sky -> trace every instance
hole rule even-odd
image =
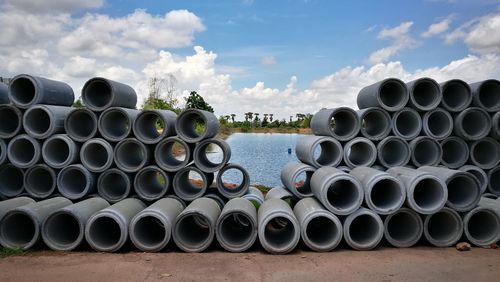
[[[361,88],[387,77],[396,77],[406,81],[426,76],[441,82],[455,77],[470,82],[493,78],[500,79],[500,0],[347,1],[309,0],[252,0],[214,1],[190,0],[175,1],[139,0],[0,0],[0,77],[11,77],[22,72],[64,81],[70,84],[78,97],[85,81],[95,76],[101,76],[131,85],[137,92],[140,106],[148,92],[147,82],[150,77],[176,77],[175,94],[181,102],[193,90],[202,95],[214,108],[217,115],[237,114],[236,119],[242,120],[244,112],[272,113],[279,119],[302,113],[314,113],[324,107],[348,106],[356,108],[356,96]]]

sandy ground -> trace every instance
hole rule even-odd
[[[82,252],[60,253],[48,251],[36,251],[16,256],[0,259],[0,281],[220,281],[358,281],[362,280],[381,281],[500,281],[500,250],[474,248],[470,251],[460,252],[452,248],[439,249],[428,247],[419,247],[407,249],[399,249],[382,247],[375,251],[361,252],[343,249],[328,253],[316,253],[300,250],[288,255],[269,255],[258,249],[244,254],[233,254],[214,250],[199,254],[187,254],[176,251],[155,254],[132,252],[113,254]]]

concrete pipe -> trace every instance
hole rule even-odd
[[[221,209],[215,200],[202,197],[191,202],[176,218],[173,228],[172,234],[175,244],[181,249],[186,252],[201,252],[207,249],[211,244],[215,235],[216,222],[221,212]]]
[[[290,161],[282,168],[281,173],[281,181],[283,184],[295,197],[300,198],[309,197],[313,195],[311,188],[311,178],[316,169],[309,165],[294,161]]]
[[[426,166],[434,166],[439,164],[442,159],[443,152],[441,147],[437,140],[427,136],[419,136],[414,139],[409,143],[411,154],[411,159],[412,163],[415,167]]]
[[[367,167],[356,167],[349,173],[361,182],[364,190],[364,200],[367,207],[379,214],[386,215],[391,214],[400,209],[405,202],[406,194],[406,189],[401,181],[385,172],[379,171],[379,170]]]
[[[300,233],[303,241],[310,249],[319,252],[327,252],[336,248],[342,239],[342,225],[339,219],[333,214],[328,211],[314,198],[304,198],[296,204],[293,210],[301,229]]]
[[[382,239],[384,234],[384,224],[378,214],[366,208],[361,208],[346,217],[344,221],[344,237],[347,244],[352,248],[356,250],[370,250],[376,248]]]
[[[222,168],[218,173],[216,177],[216,183],[218,191],[224,196],[231,199],[232,198],[241,197],[246,194],[249,188],[250,184],[250,177],[248,173],[242,166],[235,164],[230,163]],[[229,176],[230,180],[225,180],[225,176]],[[236,181],[236,183],[232,183],[231,181]]]
[[[457,169],[459,170],[470,173],[474,176],[475,176],[478,181],[480,185],[481,194],[484,194],[488,186],[489,181],[486,172],[482,169],[476,166],[470,165],[465,165]]]
[[[488,135],[491,129],[492,124],[490,115],[484,110],[480,108],[472,107],[464,110],[457,114],[454,118],[454,134],[468,141],[472,141],[484,138]]]
[[[99,138],[91,139],[84,143],[81,148],[80,153],[80,159],[82,164],[90,171],[98,173],[104,172],[112,166],[114,161],[114,149],[112,145],[103,139]]]
[[[298,139],[295,149],[296,155],[299,160],[304,163],[318,168],[324,166],[330,166],[335,167],[339,165],[342,160],[343,152],[342,145],[334,138],[326,136],[316,136],[308,135]]]
[[[453,131],[453,119],[449,112],[441,108],[436,108],[423,114],[422,121],[422,127],[423,133],[431,138],[438,140],[442,140],[450,136]]]
[[[252,203],[257,209],[264,203],[264,196],[262,192],[257,188],[253,186],[250,186],[246,194],[241,197],[245,199],[246,199]]]
[[[6,162],[7,158],[7,143],[2,139],[0,139],[0,165],[4,164]]]
[[[132,242],[139,250],[146,252],[157,252],[162,250],[169,242],[171,237],[173,224],[178,215],[183,211],[184,207],[183,203],[178,200],[171,198],[163,198],[154,203],[134,216],[129,225],[129,234]]]
[[[57,172],[50,167],[44,164],[39,164],[29,168],[24,175],[24,185],[25,189],[29,196],[38,199],[43,199],[47,198],[52,195],[56,191],[57,181]]]
[[[70,107],[59,106],[43,105],[35,105],[26,110],[23,117],[23,126],[27,134],[35,138],[40,139],[45,139],[57,133],[64,133],[64,121],[69,113],[74,109]]]
[[[476,106],[485,109],[486,111],[494,113],[500,111],[500,81],[493,79],[486,80],[470,84],[470,87],[472,91],[472,95],[473,99],[472,103]]]
[[[57,178],[57,183],[58,189],[60,194],[69,199],[73,200],[77,200],[92,194],[96,190],[95,187],[96,178],[94,174],[88,171],[84,166],[79,164],[75,164],[66,167],[61,170]]]
[[[40,227],[43,221],[53,212],[61,208],[72,204],[70,200],[62,197],[57,197],[29,204],[28,204],[14,208],[6,213],[0,222],[0,244],[5,248],[14,249],[19,248],[25,250],[29,249],[35,245],[40,240]]]
[[[448,192],[447,206],[459,212],[464,212],[472,210],[479,202],[481,195],[481,189],[480,184],[476,177],[470,173],[459,170],[454,170],[442,167],[423,166],[418,169],[420,170],[428,172],[439,178],[446,183]]]
[[[72,110],[68,115],[64,123],[65,130],[69,137],[70,137],[77,142],[85,142],[96,136],[98,129],[98,118],[96,114],[90,110],[85,108],[78,108]]]
[[[11,140],[8,145],[7,152],[8,158],[12,164],[20,168],[28,168],[38,163],[42,160],[41,145],[40,141],[26,134],[18,135]]]
[[[5,164],[0,166],[0,197],[11,198],[15,197],[23,193],[24,189],[24,173],[23,169],[17,167],[12,164]]]
[[[373,142],[366,138],[362,137],[356,137],[345,144],[343,152],[344,152],[343,157],[345,164],[350,167],[353,168],[360,166],[370,166],[374,164],[377,159],[377,149]]]
[[[482,197],[494,200],[497,200],[499,197],[497,195],[490,193],[486,193],[482,194]]]
[[[103,138],[111,142],[118,142],[132,135],[132,130],[133,124],[136,118],[140,111],[134,109],[120,108],[109,108],[102,113],[99,118],[98,123],[98,129]]]
[[[241,198],[233,198],[224,207],[217,221],[215,231],[218,242],[224,249],[230,252],[243,252],[249,249],[255,242],[257,238],[258,223],[257,218],[257,211],[255,206],[248,200]]]
[[[335,168],[328,167],[324,167],[316,170],[311,178],[310,185],[315,197],[331,212],[337,215],[347,215],[353,212],[359,208],[363,202],[364,192],[361,183],[353,176]]]
[[[209,187],[203,197],[212,199],[216,201],[221,209],[223,208],[228,201],[228,198],[224,196],[220,193],[216,187]]]
[[[155,144],[167,137],[176,135],[175,125],[177,117],[177,114],[171,111],[167,110],[142,110],[136,118],[133,125],[133,131],[136,138],[142,142],[146,144]]]
[[[188,143],[196,143],[201,141],[205,139],[214,138],[217,134],[219,130],[219,122],[216,116],[212,113],[207,111],[196,109],[187,109],[180,114],[177,119],[176,123],[176,127],[177,135],[183,140]]]
[[[97,181],[97,189],[99,196],[111,203],[116,203],[127,198],[131,194],[133,178],[131,174],[128,174],[116,168],[112,168],[100,174]]]
[[[424,223],[424,236],[429,243],[437,247],[449,247],[455,245],[459,240],[462,236],[463,230],[463,222],[459,214],[455,211],[449,208],[445,208],[435,213],[425,216]]]
[[[497,140],[500,140],[500,112],[496,112],[492,117],[492,126],[490,135]]]
[[[487,175],[488,185],[488,191],[498,196],[500,196],[500,166],[498,166],[488,171]]]
[[[172,180],[173,176],[170,174],[165,172],[156,166],[147,166],[139,171],[136,175],[134,181],[134,188],[137,195],[142,199],[146,201],[152,201],[157,200],[165,196],[169,191],[172,184]]]
[[[26,109],[36,104],[44,104],[64,106],[71,106],[74,101],[74,93],[71,87],[67,83],[62,82],[25,74],[16,75],[10,82],[9,89],[9,97],[13,104],[20,108]]]
[[[386,168],[380,165],[372,165],[371,168],[384,172],[385,172]]]
[[[500,161],[500,144],[495,139],[488,137],[475,141],[470,144],[469,154],[470,163],[483,169],[491,169],[498,165]]]
[[[341,166],[337,166],[336,168],[346,173],[348,173],[353,169],[349,167],[344,165],[339,165]]]
[[[195,165],[201,170],[208,173],[213,173],[222,169],[229,161],[231,157],[231,149],[229,145],[223,140],[215,138],[210,138],[202,141],[197,144],[193,152],[193,156]]]
[[[265,200],[266,201],[270,199],[280,199],[286,202],[289,206],[293,207],[296,203],[298,199],[291,193],[286,189],[284,187],[276,186],[271,189],[266,193]]]
[[[377,148],[377,158],[379,163],[383,166],[387,168],[398,166],[403,166],[407,165],[410,159],[410,152],[409,144],[403,139],[399,137],[395,136],[388,136],[378,143]]]
[[[7,139],[12,138],[17,135],[22,131],[23,126],[22,128],[23,113],[17,108],[13,105],[0,105],[0,120],[2,121],[0,124],[0,138]]]
[[[470,88],[468,84],[461,80],[455,79],[450,80],[440,84],[441,88],[442,96],[441,106],[445,109],[450,112],[460,112],[468,108],[472,101],[472,93]]]
[[[193,156],[192,152],[194,149],[194,144],[184,142],[183,140],[177,137],[173,136],[174,137],[169,137],[160,141],[155,148],[154,154],[155,160],[158,166],[164,170],[170,172],[175,172],[190,164],[192,160]]]
[[[20,196],[22,197],[18,197],[2,201],[0,201],[0,222],[5,215],[6,214],[11,210],[18,207],[33,203],[35,202],[34,200],[28,197],[26,197]]]
[[[272,254],[285,254],[294,250],[300,239],[300,225],[290,206],[285,201],[278,199],[270,199],[265,201],[258,211],[258,234],[259,240],[263,248],[268,252]]]
[[[191,201],[204,195],[209,186],[213,183],[214,177],[213,173],[206,173],[194,166],[188,166],[176,172],[172,183],[175,194],[185,201]]]
[[[434,109],[441,103],[442,99],[441,89],[439,84],[433,79],[425,77],[426,78],[420,78],[407,83],[407,85],[409,92],[409,106],[419,111],[429,111]]]
[[[42,156],[45,162],[50,166],[54,168],[59,169],[66,167],[79,161],[80,149],[80,145],[74,142],[68,135],[62,134],[58,134],[50,137],[43,143],[42,150]]]
[[[387,170],[387,173],[401,180],[406,188],[406,196],[407,194],[406,202],[409,207],[421,214],[432,214],[437,212],[445,206],[448,198],[448,190],[445,182],[438,177],[426,171],[403,167],[394,167]]]
[[[375,107],[371,107],[373,108],[369,108],[357,111],[361,124],[360,131],[363,136],[373,141],[378,141],[383,139],[389,135],[391,131],[391,118],[388,112],[383,109]]]
[[[82,100],[86,107],[93,111],[101,112],[111,107],[135,108],[137,101],[137,95],[133,88],[125,84],[99,77],[95,77],[87,81],[83,87],[82,92]]]
[[[128,138],[121,141],[115,146],[114,153],[114,158],[116,166],[120,169],[126,172],[131,173],[137,172],[150,163],[151,155],[150,148],[146,145],[138,140],[134,138]]]
[[[500,205],[494,200],[485,198],[480,201],[480,205],[464,215],[463,214],[464,233],[469,242],[477,246],[489,247],[490,245],[500,241]]]
[[[401,137],[405,140],[411,140],[417,137],[420,133],[422,129],[422,121],[420,115],[416,110],[409,108],[403,108],[403,109],[393,114],[392,121],[392,130],[395,136]]]
[[[340,108],[328,109],[323,109],[316,113],[312,118],[310,125],[312,131],[315,135],[330,136],[340,141],[347,141],[358,135],[361,125],[360,120],[357,114],[353,109],[346,107],[338,107]]]
[[[404,82],[395,78],[388,78],[371,85],[363,88],[359,93],[357,97],[357,104],[360,109],[363,109],[371,107],[380,107],[390,112],[395,112],[400,110],[407,105],[409,98],[408,88]]]
[[[420,239],[423,233],[423,223],[421,217],[414,211],[408,208],[402,208],[394,213],[387,216],[384,221],[384,235],[386,239],[392,246],[401,248],[405,248],[410,247],[416,244]]]
[[[130,222],[134,216],[146,208],[146,205],[138,199],[132,198],[128,198],[112,205],[95,213],[89,218],[85,227],[85,236],[86,240],[93,250],[104,252],[115,252],[125,245],[128,239],[128,230]]]
[[[449,168],[455,169],[465,165],[469,158],[469,146],[461,137],[451,136],[442,141],[441,141],[440,145],[442,150],[441,164]]]
[[[44,242],[50,249],[58,251],[71,251],[78,247],[84,239],[84,233],[86,224],[88,220],[92,215],[105,208],[109,207],[109,203],[103,199],[98,197],[93,197],[75,204],[69,205],[55,211],[48,216],[42,224],[41,231],[41,235]]]
[[[8,95],[8,86],[6,84],[2,83],[0,83],[0,104],[11,104],[10,99]]]

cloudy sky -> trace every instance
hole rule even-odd
[[[194,0],[172,1],[142,0],[0,0],[0,76],[9,77],[19,73],[28,73],[62,80],[71,84],[78,96],[85,81],[94,76],[102,76],[129,84],[135,88],[142,101],[147,92],[147,81],[150,76],[164,77],[175,75],[177,93],[181,98],[192,90],[198,91],[213,106],[218,115],[236,113],[241,120],[245,111],[272,113],[281,118],[300,113],[313,113],[323,107],[350,106],[355,107],[356,95],[360,88],[386,77],[396,77],[408,81],[418,77],[429,76],[441,81],[452,78],[459,78],[471,82],[488,78],[500,78],[500,0],[353,1],[343,4],[325,0],[259,0],[209,1]]]

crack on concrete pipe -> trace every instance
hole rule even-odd
[[[0,124],[0,138],[6,139],[10,139],[19,134],[22,130],[23,112],[14,106],[12,105],[0,105],[0,120],[2,121]]]
[[[177,117],[177,114],[171,111],[167,110],[144,110],[139,113],[134,122],[133,127],[133,131],[136,138],[142,142],[146,144],[155,144],[167,137],[176,135],[175,125]]]
[[[346,165],[352,168],[360,166],[372,166],[377,159],[377,149],[372,141],[366,138],[362,137],[357,137],[347,142],[344,146],[343,155],[343,159]]]
[[[45,162],[50,166],[57,169],[60,169],[79,161],[80,146],[71,139],[68,135],[62,134],[58,134],[50,137],[51,138],[46,139],[42,147],[42,156]]]
[[[17,167],[12,164],[5,164],[0,166],[0,196],[7,198],[12,198],[17,196],[24,192],[24,173],[23,169]]]
[[[442,150],[442,154],[441,163],[445,166],[454,169],[458,168],[466,164],[469,158],[469,146],[461,137],[452,136],[443,140],[440,144]]]
[[[130,195],[132,188],[132,176],[116,168],[112,168],[100,174],[97,183],[97,190],[99,195],[106,200],[111,203],[116,203],[126,198]]]
[[[244,252],[253,246],[257,238],[258,228],[257,211],[255,206],[248,200],[241,198],[234,198],[227,202],[222,211],[216,223],[216,237],[221,246],[226,250],[232,252]]]
[[[175,194],[185,201],[191,201],[204,195],[209,186],[211,185],[214,179],[213,173],[206,173],[194,166],[188,166],[178,171],[175,175],[172,183]]]
[[[188,143],[196,143],[201,141],[205,139],[214,138],[217,134],[219,130],[219,122],[216,116],[212,113],[207,111],[196,109],[189,109],[182,112],[178,117],[176,123],[176,130],[179,137],[183,140]],[[200,127],[202,130],[200,131]]]
[[[177,137],[173,136],[162,140],[155,148],[154,154],[155,160],[158,166],[164,170],[170,172],[175,172],[181,169],[191,163],[193,156],[194,144],[188,143]]]
[[[288,189],[295,197],[300,198],[309,197],[313,195],[311,188],[311,179],[316,169],[312,166],[295,161],[290,161],[282,168],[281,173],[281,181],[287,190]]]
[[[488,191],[496,195],[496,196],[500,196],[500,166],[498,166],[488,171],[487,175],[488,185]]]
[[[459,214],[455,211],[449,208],[444,208],[437,212],[430,215],[426,215],[424,221],[424,236],[429,243],[437,247],[449,247],[455,245],[459,240],[462,236],[463,230],[463,222]]]
[[[326,136],[330,136],[340,141],[348,141],[358,135],[361,125],[360,120],[357,114],[353,109],[346,107],[338,107],[340,108],[328,109],[322,109],[313,116],[310,126],[312,131],[315,135]]]
[[[60,194],[67,198],[74,200],[80,199],[88,195],[92,194],[95,190],[95,175],[87,170],[84,166],[79,164],[75,164],[66,167],[61,170],[57,178],[57,184]]]
[[[469,107],[472,102],[472,93],[470,88],[468,84],[462,80],[457,79],[453,79],[447,81],[440,84],[441,88],[442,96],[441,106],[448,111],[453,112],[459,112],[464,110]]]
[[[450,136],[453,131],[453,119],[451,115],[445,110],[441,108],[437,108],[423,114],[422,121],[422,129],[425,134],[426,135],[436,140],[442,140]]]
[[[106,110],[100,115],[98,122],[98,129],[103,138],[111,142],[119,142],[132,135],[132,128],[135,120],[140,111],[133,109],[113,107]]]
[[[91,139],[84,143],[81,148],[80,153],[80,159],[82,164],[89,170],[96,173],[100,173],[105,171],[110,168],[113,164],[114,149],[112,145],[103,139],[99,138]]]
[[[82,92],[82,100],[86,107],[93,111],[101,112],[111,107],[135,108],[137,101],[137,96],[133,88],[125,84],[100,77],[96,77],[87,81],[83,87]]]
[[[377,148],[377,158],[379,163],[383,166],[387,168],[398,166],[405,166],[410,160],[410,151],[409,144],[402,138],[395,136],[388,136],[378,143]]]
[[[441,161],[443,153],[442,149],[440,145],[437,140],[427,136],[419,136],[414,139],[409,143],[411,154],[411,158],[413,165],[417,167],[424,166],[433,166],[437,165]]]
[[[464,233],[469,242],[477,246],[484,247],[488,247],[492,244],[497,243],[500,239],[500,215],[490,208],[480,207],[475,208],[463,216],[463,220],[464,228]]]
[[[26,110],[23,117],[23,126],[27,134],[35,138],[40,139],[45,139],[57,133],[64,133],[64,121],[73,108],[69,107],[45,105],[35,105]]]
[[[15,137],[10,141],[8,145],[7,152],[8,158],[12,164],[18,167],[23,168],[28,168],[40,162],[42,158],[41,146],[40,141],[26,134],[22,134]]]
[[[422,129],[422,121],[419,113],[415,110],[411,108],[403,108],[403,109],[393,114],[392,119],[392,131],[394,135],[402,138],[405,140],[411,140],[417,137],[420,133]]]
[[[128,138],[121,141],[115,146],[114,151],[114,158],[116,166],[120,169],[126,172],[131,173],[137,172],[150,163],[151,153],[149,147],[135,138]]]
[[[500,111],[500,81],[493,79],[486,80],[470,84],[470,87],[472,91],[473,105],[480,107],[486,110],[486,111],[494,113]]]
[[[68,136],[77,142],[85,142],[96,136],[98,129],[98,118],[96,114],[90,110],[85,108],[78,108],[70,112],[64,122],[64,127],[66,132]]]
[[[231,149],[229,145],[223,140],[216,138],[209,138],[197,143],[193,152],[193,157],[195,165],[201,170],[208,173],[213,173],[223,168],[229,161],[231,157]],[[208,156],[212,155],[212,157]]]
[[[218,173],[216,177],[216,183],[218,191],[224,196],[231,199],[232,198],[240,197],[244,196],[247,192],[249,188],[250,184],[250,177],[248,173],[242,166],[235,164],[229,163],[221,169]],[[241,182],[235,183],[229,183],[223,180],[225,175],[238,175],[240,176],[235,178],[240,179],[241,176]]]
[[[388,112],[380,108],[374,107],[370,108],[359,110],[357,112],[361,123],[360,132],[363,136],[373,141],[378,141],[383,139],[389,135],[391,131],[391,118]]]
[[[400,110],[405,107],[409,100],[408,88],[404,82],[395,78],[389,78],[363,88],[359,93],[357,97],[357,104],[360,110],[371,107],[380,107],[390,112],[395,112]]]
[[[159,167],[153,165],[144,168],[139,171],[136,175],[134,181],[134,188],[137,195],[142,199],[146,201],[152,201],[160,199],[166,195],[172,185],[172,175],[161,170]]]
[[[298,139],[295,149],[296,155],[298,159],[302,162],[315,167],[318,168],[322,166],[329,166],[336,167],[342,161],[343,151],[342,146],[339,141],[331,137],[325,136],[314,136],[305,136]]]
[[[370,250],[376,248],[382,239],[384,234],[384,224],[378,214],[366,208],[362,208],[347,216],[344,221],[344,237],[347,244],[352,248],[356,250]]]
[[[470,162],[474,165],[479,167],[483,169],[491,169],[498,165],[500,161],[500,144],[495,139],[488,137],[482,139],[474,141],[470,146],[469,152]]]
[[[484,138],[488,135],[491,129],[492,124],[490,115],[483,109],[475,107],[471,107],[464,110],[457,114],[454,118],[454,134],[462,138],[467,141],[472,141]]]
[[[420,239],[423,233],[423,223],[421,217],[414,211],[408,208],[402,208],[394,213],[387,216],[384,221],[384,233],[385,237],[390,244],[395,247],[403,248],[407,248],[412,246],[416,244]]]
[[[407,85],[409,92],[409,105],[413,108],[419,111],[429,111],[434,109],[441,103],[442,99],[441,89],[439,85],[435,80],[430,78],[424,77],[425,78],[420,78],[407,83]]]
[[[48,166],[44,164],[39,164],[30,168],[25,172],[24,179],[24,186],[26,191],[31,197],[39,199],[43,199],[48,197],[53,194],[56,190],[57,182],[57,175],[55,170]]]

